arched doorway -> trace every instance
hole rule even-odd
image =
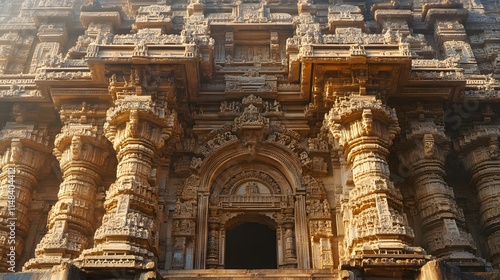
[[[225,269],[277,269],[277,254],[276,229],[264,224],[253,222],[244,222],[226,230],[225,263]]]
[[[268,164],[255,160],[251,162],[232,166],[219,175],[213,185],[209,202],[207,238],[207,268],[267,269],[288,268],[297,267],[297,261],[295,245],[295,206],[294,195],[289,182],[279,170]]]
[[[200,174],[198,186],[196,190],[198,211],[196,219],[195,261],[195,268],[226,268],[226,236],[227,230],[237,223],[252,222],[267,224],[264,220],[269,219],[276,233],[276,268],[309,268],[309,244],[304,193],[304,186],[299,171],[301,167],[294,156],[289,154],[289,149],[285,153],[274,144],[266,142],[256,146],[249,158],[249,146],[242,149],[241,142],[235,142],[224,146],[206,158],[198,172]],[[250,216],[259,216],[259,220],[248,219]]]

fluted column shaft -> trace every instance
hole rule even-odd
[[[362,143],[350,145],[351,151],[348,155],[351,159],[353,178],[355,187],[349,194],[349,202],[354,214],[353,219],[356,225],[355,239],[353,241],[353,245],[361,247],[366,239],[377,238],[380,243],[384,243],[385,238],[389,243],[393,242],[394,236],[402,242],[407,243],[411,242],[413,238],[413,230],[407,225],[406,220],[402,211],[402,196],[389,179],[389,168],[386,160],[387,150],[375,137],[371,137],[363,139]]]
[[[152,234],[155,230],[154,216],[156,215],[158,199],[156,187],[150,185],[148,178],[151,172],[151,161],[154,154],[151,144],[147,139],[134,139],[135,141],[128,141],[118,154],[119,163],[117,169],[117,181],[111,185],[107,193],[105,203],[106,213],[103,219],[103,225],[95,232],[95,240],[97,244],[106,243],[106,238],[115,237],[121,237],[137,247],[143,247],[148,249],[152,253],[154,244]],[[123,223],[122,227],[117,228],[115,223]]]
[[[439,257],[451,256],[452,257],[469,258],[473,257],[471,253],[476,250],[472,237],[466,232],[465,219],[463,213],[456,204],[453,191],[442,178],[445,176],[443,168],[440,162],[423,161],[416,164],[418,169],[425,169],[425,173],[420,170],[416,170],[414,174],[413,184],[415,191],[415,197],[419,211],[423,234],[423,238],[426,245],[426,249],[432,254]]]

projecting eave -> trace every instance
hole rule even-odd
[[[35,82],[35,74],[4,74],[0,76],[0,101],[25,102],[45,102],[50,101],[49,95],[41,90],[37,86]]]
[[[196,53],[198,47],[191,45],[146,45],[142,53],[138,53],[137,47],[133,45],[99,45],[97,51],[91,55],[87,54],[87,61],[92,73],[96,75],[94,79],[96,81],[107,83],[108,79],[106,71],[106,66],[119,65],[121,66],[130,65],[130,67],[145,65],[151,66],[156,65],[180,65],[184,70],[183,74],[186,81],[186,85],[188,90],[187,94],[190,95],[197,93],[200,80],[198,66],[198,61]]]
[[[383,44],[363,45],[354,44],[350,45],[310,45],[305,52],[303,46],[298,53],[290,53],[290,80],[301,79],[301,93],[304,98],[313,94],[322,94],[324,99],[331,99],[332,95],[342,94],[346,92],[359,92],[363,94],[370,91],[381,92],[386,95],[395,95],[409,78],[412,58],[404,46],[393,44]]]
[[[434,100],[439,99],[453,101],[457,101],[461,96],[466,84],[466,77],[464,76],[463,69],[459,67],[452,62],[447,60],[442,61],[434,59],[430,60],[418,59],[412,61],[412,68],[410,74],[410,78],[405,84],[401,91],[393,97],[404,98],[417,98],[420,100],[429,98]]]
[[[450,79],[446,77],[442,78],[437,78],[433,79],[429,78],[413,79],[409,80],[398,94],[392,97],[403,98],[418,98],[419,100],[426,99],[436,100],[438,99],[451,101],[455,101],[459,100],[465,87],[466,79]]]

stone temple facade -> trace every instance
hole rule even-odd
[[[448,279],[482,279],[499,276],[500,262],[500,2],[492,0],[367,0],[92,0],[1,0],[0,9],[0,270],[6,279]]]

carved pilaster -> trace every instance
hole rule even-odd
[[[410,183],[414,189],[416,204],[420,218],[424,246],[428,252],[438,257],[444,258],[450,262],[455,262],[459,265],[469,265],[478,260],[473,254],[476,249],[472,236],[467,232],[463,212],[458,208],[453,191],[444,180],[445,175],[444,164],[450,141],[444,132],[444,127],[431,122],[412,122],[406,135],[406,140],[401,143],[398,155],[400,163],[409,169]]]
[[[173,248],[172,269],[183,269],[185,265],[185,261],[186,241],[186,237],[175,237],[174,240]]]
[[[11,248],[15,247],[15,259],[20,261],[24,245],[30,226],[30,220],[28,214],[32,201],[33,186],[37,183],[37,178],[50,153],[49,137],[44,129],[39,129],[34,125],[27,125],[9,122],[0,133],[0,142],[1,162],[2,170],[0,174],[0,254],[3,259],[12,252]],[[11,265],[4,261],[0,264],[0,272],[6,272]]]
[[[376,265],[377,258],[384,257],[386,253],[399,254],[392,262],[405,266],[419,266],[425,263],[422,248],[409,246],[413,239],[414,235],[402,210],[402,197],[400,192],[389,179],[389,170],[386,158],[389,153],[388,149],[399,130],[398,120],[395,112],[373,96],[353,96],[336,100],[329,114],[325,119],[325,126],[344,150],[352,169],[354,188],[350,190],[347,204],[342,206],[344,219],[348,220],[345,236],[346,259],[342,260],[345,266],[362,267],[368,264]],[[387,266],[392,261],[384,262],[383,266]]]
[[[429,27],[433,25],[434,29],[434,37],[437,44],[442,47],[443,51],[447,57],[459,63],[462,68],[464,69],[466,74],[479,74],[478,67],[470,45],[467,41],[467,35],[463,24],[468,15],[468,10],[464,9],[462,4],[451,1],[440,3],[433,3],[425,4],[423,8],[423,14],[425,21]]]
[[[189,188],[185,188],[182,194],[182,199],[177,200],[173,215],[173,223],[172,234],[173,238],[182,237],[184,244],[182,254],[182,262],[172,262],[172,269],[183,269],[187,266],[192,267],[191,261],[192,261],[192,256],[188,258],[191,260],[189,263],[185,261],[188,257],[186,250],[187,246],[192,246],[196,228],[197,201],[196,199],[196,190],[191,189],[192,193],[188,190],[191,187],[197,187],[193,185],[200,182],[197,180],[189,179],[195,177],[191,177],[186,180],[185,185]],[[211,238],[212,243],[209,243],[207,250],[208,254],[213,253],[214,248],[210,246],[217,242],[218,238],[216,232],[217,225],[212,223],[209,226],[208,238]],[[175,259],[181,252],[174,252],[173,259]],[[210,258],[206,260],[209,262]]]
[[[220,232],[218,223],[209,223],[209,230],[208,237],[207,252],[208,250],[207,257],[207,268],[217,268],[219,263],[219,236]]]
[[[467,131],[462,131],[462,135],[457,144],[463,155],[463,163],[472,175],[472,184],[477,188],[477,197],[480,204],[480,209],[481,221],[480,219],[481,232],[486,236],[493,266],[500,269],[500,193],[498,190],[500,187],[500,152],[498,138],[500,134],[500,126],[496,125],[479,125]]]
[[[290,263],[294,263],[296,262],[295,241],[295,236],[292,223],[288,223],[284,224],[284,231],[285,249],[285,253],[284,258],[285,256],[285,262]]]
[[[100,125],[89,124],[85,123],[85,119],[100,116],[90,112],[85,102],[81,111],[71,110],[71,116],[80,115],[79,122],[69,117],[67,105],[61,109],[61,118],[66,122],[60,133],[56,136],[54,154],[58,158],[63,176],[63,181],[60,185],[57,202],[48,214],[48,232],[37,246],[34,259],[25,264],[24,269],[31,269],[50,268],[61,263],[78,257],[82,251],[88,247],[91,243],[94,230],[94,210],[97,188],[101,182],[101,175],[111,149],[109,142],[102,134],[102,125],[104,121],[105,111],[101,110],[100,115],[102,120]]]
[[[104,261],[109,266],[124,268],[151,269],[155,268],[157,228],[156,217],[158,213],[158,188],[153,177],[152,161],[155,154],[163,147],[165,142],[174,132],[177,127],[177,120],[175,112],[171,112],[166,108],[158,108],[150,96],[126,96],[115,101],[115,107],[109,109],[107,113],[107,120],[104,128],[106,137],[111,141],[116,152],[119,163],[117,167],[117,178],[107,191],[104,205],[106,212],[103,218],[102,226],[96,230],[94,238],[94,248],[83,251],[77,262],[82,268],[89,269],[102,267]]]
[[[305,176],[304,178],[306,189],[307,199],[306,203],[310,238],[311,242],[312,264],[315,269],[333,268],[332,241],[333,236],[331,212],[330,206],[326,197],[326,192],[321,182],[316,180],[311,176]]]
[[[64,23],[58,23],[56,24],[45,24],[41,25],[38,31],[37,35],[40,41],[37,45],[34,52],[31,63],[30,68],[30,73],[35,73],[39,67],[56,67],[60,66],[63,62],[63,58],[60,52],[66,41],[67,37],[66,27]]]
[[[307,219],[306,200],[304,194],[296,195],[295,208],[295,225],[296,241],[297,267],[300,269],[310,269],[310,259],[309,244],[307,230]]]

